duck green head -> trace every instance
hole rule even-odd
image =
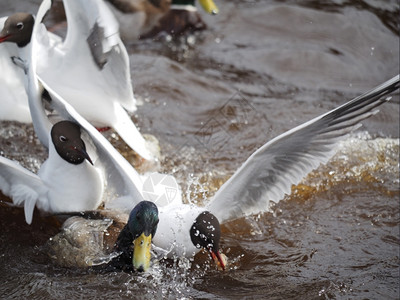
[[[147,271],[150,265],[150,260],[151,256],[150,252],[152,239],[155,235],[158,223],[159,222],[157,206],[153,202],[147,201],[140,201],[132,210],[129,217],[128,222],[122,230],[118,237],[116,244],[116,248],[118,251],[122,251],[122,256],[127,258],[123,261],[131,261],[134,269],[138,271]]]
[[[158,211],[157,207],[153,202],[147,201],[142,201],[131,211],[130,215],[127,226],[128,224],[129,229],[133,236],[134,251],[133,252],[133,260],[132,260],[134,269],[141,271],[145,271],[149,268],[150,264],[150,258],[151,242],[156,232],[158,223],[159,222],[158,215]]]
[[[216,5],[213,0],[199,0],[200,4],[207,13],[215,15],[216,13],[217,15],[219,11],[217,6]],[[172,3],[170,4],[177,5],[190,5],[195,6],[195,1],[193,0],[172,0]]]

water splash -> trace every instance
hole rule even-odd
[[[366,132],[361,132],[350,136],[339,144],[335,155],[326,165],[322,165],[317,169],[312,172],[298,185],[292,188],[292,195],[298,196],[301,195],[306,198],[310,195],[317,192],[325,191],[343,182],[364,182],[371,185],[385,183],[396,190],[399,183],[399,139],[385,138],[378,138],[374,139]]]

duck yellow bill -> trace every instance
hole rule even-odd
[[[140,271],[147,271],[150,265],[150,261],[151,255],[150,251],[151,249],[151,245],[152,235],[146,236],[143,232],[139,237],[134,240],[134,242],[133,265],[134,269]]]
[[[203,8],[207,13],[212,14],[218,14],[219,10],[217,6],[216,5],[213,0],[199,0],[200,3]]]

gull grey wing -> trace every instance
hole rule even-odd
[[[0,156],[0,189],[4,195],[10,197],[15,205],[20,205],[24,203],[25,218],[27,223],[31,225],[34,208],[37,202],[43,201],[38,205],[42,206],[46,206],[45,197],[40,197],[46,194],[47,190],[38,176],[25,169],[17,163],[6,158]]]
[[[131,203],[136,204],[143,200],[141,192],[142,182],[139,175],[133,167],[128,162],[109,142],[104,136],[87,121],[76,112],[76,110],[63,99],[44,82],[38,77],[37,77],[44,87],[49,93],[51,95],[52,103],[57,112],[64,118],[78,123],[87,133],[90,137],[94,146],[95,146],[98,157],[96,164],[99,163],[104,170],[106,177],[107,190],[117,197],[119,198],[128,197],[132,199]]]
[[[228,181],[224,183],[208,204],[207,209],[218,217],[221,222],[268,210],[270,201],[279,202],[285,194],[289,194],[293,184],[297,184],[305,176],[322,163],[326,163],[333,155],[335,144],[347,134],[361,126],[360,122],[378,112],[375,108],[390,99],[387,95],[399,88],[399,75],[393,78],[372,90],[327,113],[313,119],[275,138],[253,153]]]

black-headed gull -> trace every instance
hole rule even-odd
[[[86,150],[85,144],[81,137],[80,126],[70,121],[60,121],[53,126],[49,135],[49,156],[39,170],[38,174],[31,173],[15,162],[0,156],[0,188],[4,194],[12,198],[13,202],[17,205],[24,203],[25,217],[28,224],[32,222],[33,213],[35,206],[42,210],[55,213],[83,211],[96,209],[101,204],[104,188],[104,179],[101,173],[94,167],[91,159]]]
[[[335,145],[349,133],[361,126],[360,122],[378,112],[375,108],[389,100],[388,94],[400,88],[399,74],[374,89],[354,99],[331,111],[315,118],[276,137],[253,153],[233,175],[228,181],[224,183],[210,201],[203,207],[192,205],[184,204],[179,200],[164,204],[156,202],[159,209],[159,227],[157,235],[154,239],[155,245],[164,249],[168,249],[172,255],[187,256],[198,252],[200,248],[208,249],[213,257],[214,246],[210,243],[206,246],[193,237],[202,237],[206,242],[212,234],[219,231],[219,224],[213,224],[211,219],[200,221],[206,225],[207,233],[199,232],[196,219],[206,210],[221,223],[258,213],[268,211],[270,201],[277,203],[287,194],[291,192],[291,186],[297,184],[310,172],[322,163],[326,163],[335,153]],[[220,262],[224,263],[224,257],[217,257]]]
[[[0,34],[0,67],[1,71],[0,82],[0,92],[1,96],[0,101],[1,106],[0,113],[0,120],[11,121],[16,121],[26,123],[31,122],[31,118],[28,105],[28,101],[24,86],[24,70],[16,66],[10,58],[19,53],[19,49],[16,43],[2,43],[8,36]],[[0,28],[3,28],[5,22],[8,17],[0,18]]]
[[[41,78],[74,107],[87,119],[96,126],[114,128],[125,142],[142,157],[150,161],[155,157],[148,148],[145,140],[132,121],[128,113],[136,111],[136,101],[133,95],[129,66],[129,60],[127,52],[119,36],[118,24],[114,17],[102,0],[64,0],[68,24],[68,29],[65,42],[59,37],[47,31],[42,21],[44,16],[51,7],[51,0],[44,0],[39,9],[35,20],[30,14],[18,13],[7,18],[0,34],[0,43],[9,42],[17,44],[16,48],[0,44],[0,63],[8,68],[16,68],[11,63],[10,57],[16,56],[24,60],[29,59],[32,43],[36,44],[35,51],[31,54],[37,58],[37,64],[36,71]],[[15,93],[15,85],[23,86],[23,74],[18,70],[13,72],[19,74],[12,79],[13,73],[7,74],[8,81],[13,80],[12,84],[0,89],[12,88],[11,93]],[[4,101],[9,107],[16,96]],[[22,116],[17,120],[26,121],[26,114]],[[19,106],[13,106],[14,111]]]

